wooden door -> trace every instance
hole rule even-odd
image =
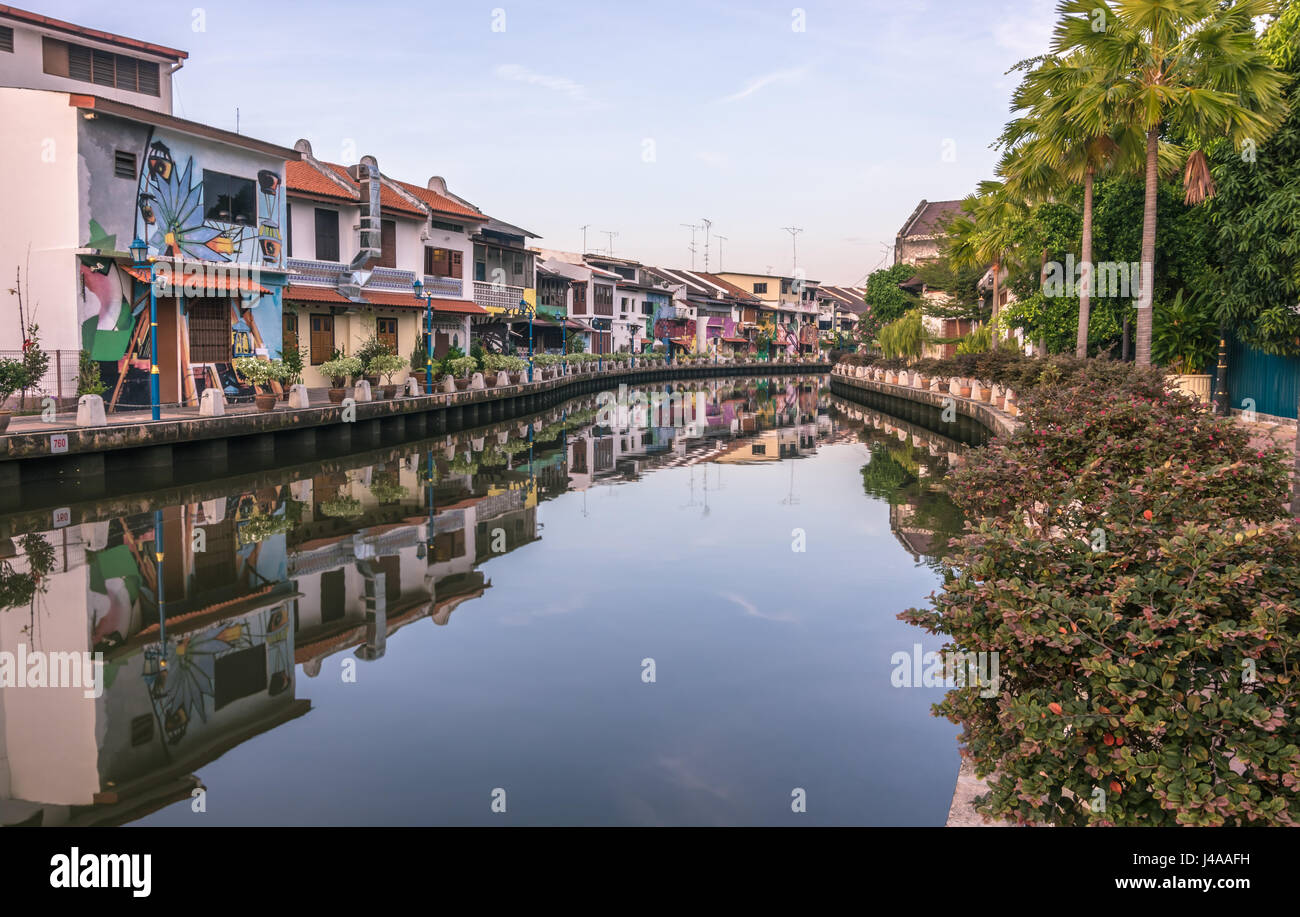
[[[310,318],[310,337],[311,365],[319,365],[328,361],[334,349],[334,333],[333,316],[328,314],[312,314]]]

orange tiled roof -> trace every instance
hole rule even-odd
[[[284,301],[310,302],[320,302],[342,304],[351,304],[350,300],[340,294],[335,288],[291,283],[285,287],[283,297]]]
[[[289,190],[321,197],[327,197],[339,200],[356,201],[359,191],[352,194],[325,175],[310,162],[289,160],[286,164],[286,184]]]
[[[464,205],[427,188],[396,180],[391,180],[396,184],[422,201],[436,212],[476,220],[487,220],[488,216],[477,210]]]
[[[406,200],[381,181],[381,210],[386,213],[394,211],[423,218],[425,214],[422,209]],[[354,181],[348,171],[347,167],[333,163],[321,163],[331,169],[347,182],[357,188],[358,200],[360,191],[359,183]]]

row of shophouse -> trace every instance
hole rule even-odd
[[[152,270],[186,282],[155,288],[161,401],[193,405],[208,386],[239,396],[252,392],[233,367],[237,356],[277,357],[296,349],[304,355],[306,385],[326,384],[317,367],[338,352],[354,353],[366,339],[378,338],[404,358],[424,349],[430,336],[435,357],[479,341],[491,351],[527,349],[531,309],[533,344],[541,350],[638,351],[660,345],[676,353],[813,352],[856,319],[856,310],[805,278],[665,269],[593,253],[567,253],[540,247],[538,234],[483,211],[438,177],[412,182],[385,173],[374,155],[336,163],[302,139],[290,148],[174,116],[170,78],[186,61],[187,53],[0,5],[0,108],[7,126],[0,164],[0,197],[10,218],[0,222],[0,261],[6,285],[21,291],[23,312],[0,323],[0,356],[18,353],[32,323],[54,358],[43,392],[60,396],[75,395],[78,354],[85,350],[99,366],[109,409],[149,402],[151,268],[131,251],[134,240],[143,241]]]

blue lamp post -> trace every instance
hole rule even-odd
[[[425,382],[426,394],[433,394],[432,327],[432,291],[426,293],[422,282],[417,276],[413,285],[415,296],[419,298],[424,298],[426,302],[425,331],[426,343],[426,359]]]
[[[137,238],[129,245],[134,266],[139,269],[147,269],[149,278],[148,282],[149,292],[150,320],[151,360],[150,382],[151,416],[154,421],[160,420],[160,386],[157,343],[157,318],[155,284],[155,264],[148,260],[148,248],[145,242]]]
[[[528,317],[529,326],[528,363],[528,383],[533,381],[534,350],[533,339],[533,327],[534,309],[530,308],[527,300],[520,299],[520,308],[525,311]]]

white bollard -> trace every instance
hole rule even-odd
[[[441,381],[440,386],[440,390],[445,393],[453,393],[457,391],[457,389],[454,378],[450,375],[445,375]]]
[[[297,383],[290,387],[288,403],[290,409],[307,409],[310,405],[309,394],[305,384]]]
[[[413,377],[407,377],[405,384],[405,392],[408,397],[415,397],[424,393],[419,382]]]
[[[373,397],[370,384],[367,380],[363,379],[358,381],[354,384],[353,393],[353,400],[358,403],[373,401]]]
[[[80,427],[97,426],[106,426],[106,415],[102,397],[98,395],[87,394],[80,397],[78,403],[76,424]]]
[[[471,390],[481,390],[485,389],[485,381],[482,374],[475,372],[472,376],[469,388]]]

